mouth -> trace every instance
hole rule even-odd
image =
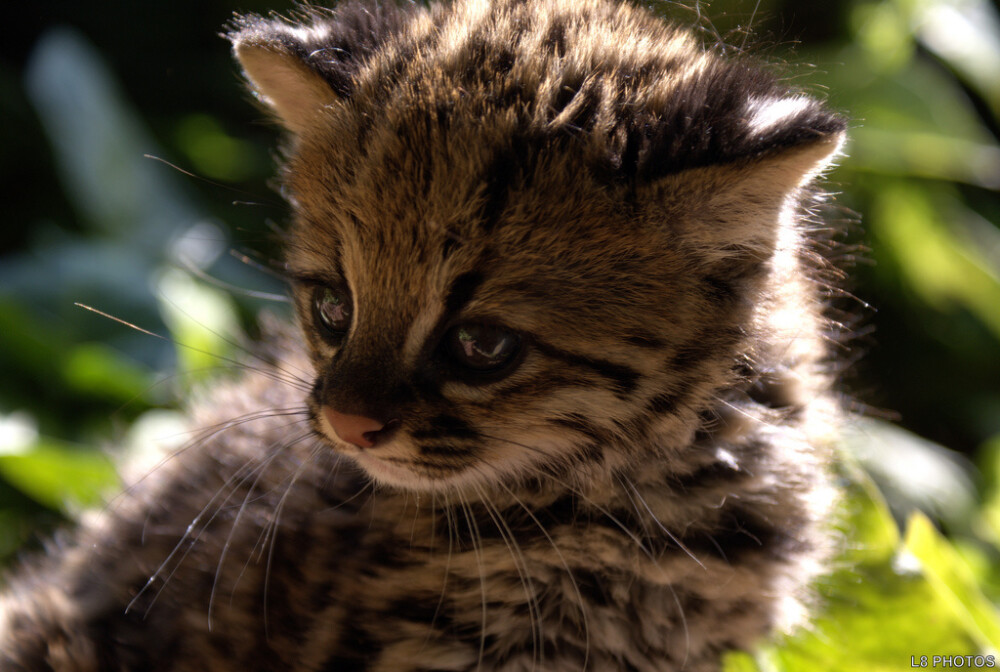
[[[395,459],[384,459],[362,450],[348,452],[350,458],[354,460],[360,467],[374,479],[380,483],[393,486],[413,488],[415,481],[422,480],[412,469],[394,464]]]

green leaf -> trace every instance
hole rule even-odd
[[[885,563],[890,561],[899,544],[900,538],[898,528],[886,502],[874,481],[857,463],[851,455],[843,454],[839,467],[846,475],[844,508],[845,514],[844,527],[848,533],[841,561],[852,566],[864,563]]]
[[[114,466],[109,459],[99,452],[62,443],[52,439],[41,438],[29,448],[10,454],[0,454],[0,476],[36,501],[52,509],[70,513],[80,507],[98,504],[107,491],[120,486]]]
[[[985,526],[984,535],[993,543],[996,548],[1000,549],[1000,435],[987,442],[980,451],[980,462],[982,466],[982,471],[987,482],[981,514]]]
[[[969,633],[983,650],[1000,651],[1000,615],[995,608],[983,595],[974,574],[948,542],[936,530],[930,520],[920,513],[916,513],[910,517],[905,538],[905,547],[919,560],[925,576],[943,601],[950,607],[952,612],[964,625]]]
[[[740,651],[734,651],[726,654],[723,659],[722,666],[722,672],[760,672],[760,668],[750,654]]]
[[[996,336],[1000,337],[1000,280],[997,273],[981,256],[978,251],[965,244],[952,234],[943,220],[943,215],[950,205],[957,209],[962,207],[941,192],[915,189],[902,183],[887,183],[877,197],[870,222],[877,240],[892,257],[909,286],[929,305],[943,311],[958,303],[974,313]]]
[[[178,145],[192,163],[195,173],[209,178],[230,181],[243,180],[257,172],[261,163],[254,145],[234,138],[228,135],[216,119],[204,114],[193,114],[182,119],[177,126],[176,135]]]
[[[226,359],[232,355],[241,332],[233,301],[227,294],[197,281],[186,273],[177,269],[171,269],[162,274],[158,283],[161,310],[177,348],[180,372],[192,380],[207,379],[226,366]]]
[[[151,375],[149,371],[120,353],[99,343],[88,343],[76,347],[71,350],[64,365],[63,374],[68,385],[77,391],[92,396],[111,399],[122,402],[129,402],[143,397],[151,382]]]

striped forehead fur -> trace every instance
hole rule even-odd
[[[846,122],[811,99],[797,96],[766,67],[747,58],[723,57],[695,43],[691,35],[640,9],[601,0],[481,1],[423,8],[410,5],[346,3],[329,14],[312,14],[310,28],[293,28],[281,20],[243,18],[236,23],[233,38],[237,43],[271,35],[321,76],[338,95],[354,99],[356,108],[379,108],[373,125],[411,123],[415,109],[427,116],[426,123],[447,124],[464,98],[482,113],[508,111],[518,117],[511,141],[537,146],[540,140],[572,135],[596,170],[603,169],[616,179],[652,179],[688,168],[746,159],[841,133]]]

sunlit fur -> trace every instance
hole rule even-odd
[[[727,58],[646,10],[601,0],[463,0],[431,7],[347,4],[332,12],[310,9],[295,20],[237,18],[229,35],[254,93],[288,131],[281,185],[294,210],[285,255],[303,338],[274,335],[266,361],[192,406],[196,438],[72,536],[14,576],[0,610],[1,669],[328,670],[715,670],[724,650],[748,648],[770,631],[799,623],[829,550],[827,523],[834,498],[825,468],[834,407],[828,391],[816,252],[808,212],[820,196],[809,184],[840,149],[844,120],[748,58]],[[441,341],[456,324],[495,324],[520,335],[524,347],[504,371],[476,375],[449,358]],[[399,421],[389,438],[365,449],[340,440],[321,408]],[[315,287],[347,287],[354,304],[353,322],[344,337],[330,337],[314,317]]]

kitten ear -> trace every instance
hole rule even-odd
[[[829,166],[843,146],[846,133],[846,121],[841,117],[826,110],[818,101],[802,96],[751,99],[746,108],[745,115],[747,132],[746,147],[752,163],[759,163],[764,178],[771,181],[771,188],[761,185],[765,191],[774,191],[776,195],[784,194],[806,183]]]
[[[832,133],[824,134],[791,146],[779,147],[747,160],[732,165],[738,179],[741,193],[756,195],[755,201],[781,203],[814,180],[819,175],[829,168],[838,156],[847,136],[843,130]]]
[[[332,87],[319,73],[308,66],[300,50],[290,36],[249,29],[230,35],[234,53],[259,100],[272,109],[287,130],[298,135],[307,129],[322,109],[339,98]]]
[[[236,16],[226,37],[231,41],[235,55],[256,95],[272,109],[287,129],[298,135],[307,130],[325,106],[351,95],[355,85],[355,75],[383,45],[401,32],[422,10],[414,4],[398,4],[390,1],[376,4],[359,0],[348,0],[329,11],[306,5],[300,6],[296,24],[282,19],[267,19],[254,15]]]
[[[810,196],[809,184],[833,163],[844,144],[846,123],[844,119],[822,108],[818,102],[808,99],[776,99],[767,105],[750,108],[742,152],[724,164],[693,169],[676,175],[668,182],[680,193],[685,194],[684,202],[690,217],[685,227],[687,239],[701,249],[710,261],[731,264],[736,271],[741,267],[751,268],[774,254],[782,227],[792,227],[804,200]]]

